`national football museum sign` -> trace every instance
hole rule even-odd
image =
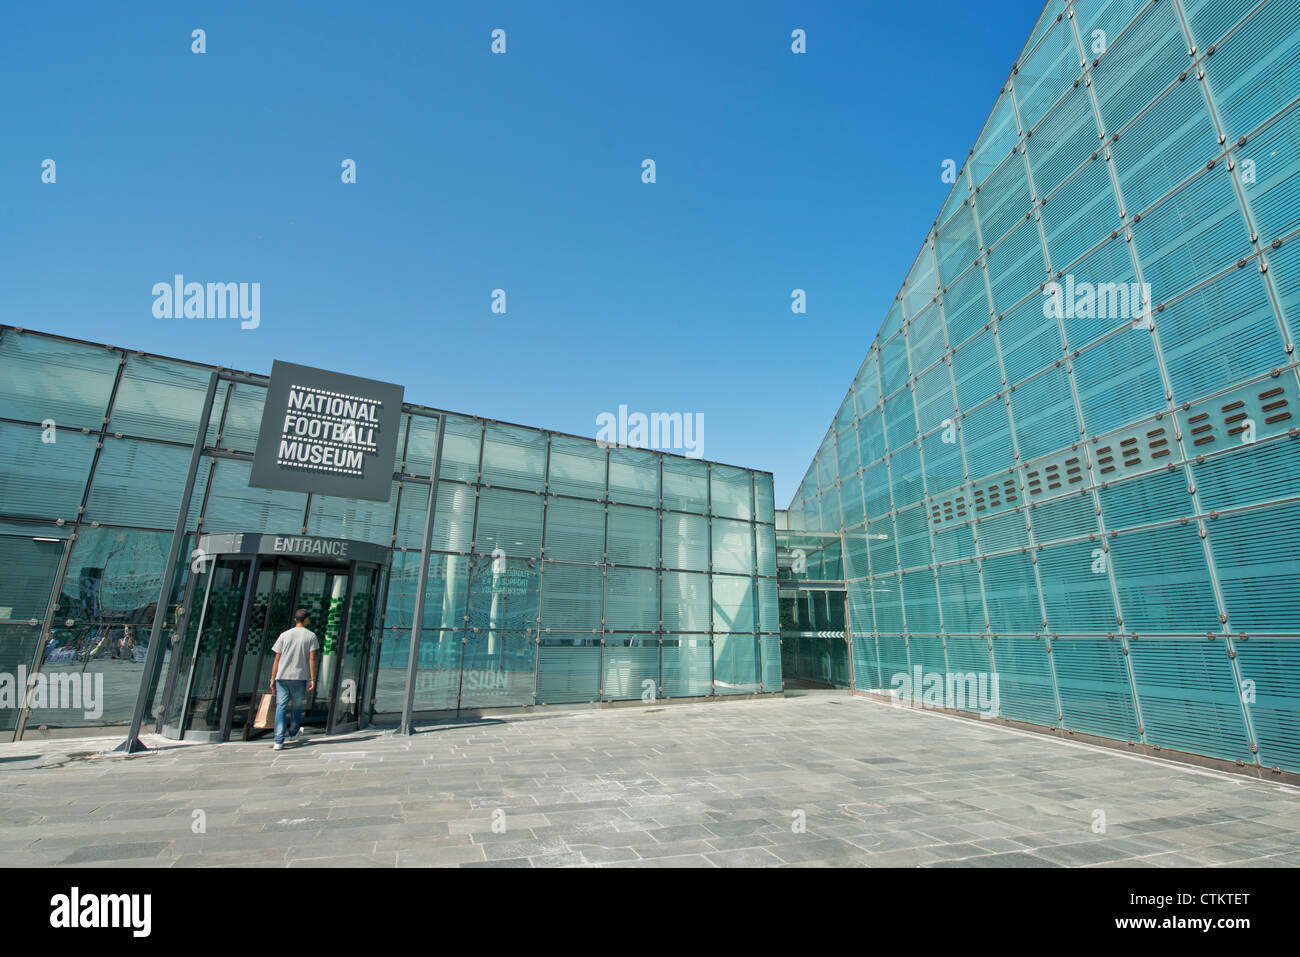
[[[401,386],[276,360],[273,365],[249,482],[249,486],[379,501],[390,500],[404,390]]]

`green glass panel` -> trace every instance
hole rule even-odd
[[[96,430],[102,427],[120,362],[120,352],[99,346],[68,342],[6,329],[0,336],[0,417],[39,423],[50,419],[61,430],[84,427]]]

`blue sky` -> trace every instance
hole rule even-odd
[[[704,458],[774,471],[778,506],[785,506],[804,473],[946,194],[941,162],[965,157],[1040,10],[1041,0],[923,3],[722,2],[710,3],[154,3],[8,4],[0,51],[6,99],[0,110],[0,322],[265,373],[275,357],[404,384],[408,401],[594,437],[599,413],[618,410],[703,413]],[[261,282],[261,326],[247,331],[230,319],[155,319],[151,288],[178,273],[197,282]],[[792,289],[807,290],[807,315],[790,312]],[[806,30],[807,54],[791,53],[791,30]],[[506,290],[506,315],[491,313],[492,289]],[[356,161],[357,183],[340,182],[342,160]],[[193,29],[206,30],[206,54],[191,53]],[[506,54],[490,52],[495,28],[506,30]],[[55,159],[57,182],[41,183],[43,159]],[[642,183],[644,158],[655,160],[657,183]]]

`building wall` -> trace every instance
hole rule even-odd
[[[863,689],[889,689],[913,671],[994,673],[1000,678],[999,712],[1004,718],[1300,772],[1300,382],[1291,347],[1300,325],[1300,4],[1293,0],[1117,0],[1065,4],[1052,0],[1034,29],[790,507],[790,526],[842,531],[857,683]],[[1102,309],[1047,309],[1052,281],[1086,292],[1084,284],[1147,284],[1151,300],[1126,314],[1117,295]]]
[[[590,440],[447,413],[415,705],[430,710],[467,707],[642,698],[650,679],[656,695],[676,697],[781,690],[771,474],[635,449],[603,449]],[[77,712],[33,711],[27,727],[122,724],[131,717],[155,602],[165,573],[173,582],[171,608],[180,601],[195,533],[258,531],[349,538],[393,547],[390,583],[379,634],[376,711],[393,712],[401,707],[439,411],[406,405],[391,500],[381,503],[248,488],[248,476],[265,394],[265,378],[220,383],[188,518],[187,560],[170,572],[164,567],[212,367],[0,327],[0,657],[0,674],[41,667],[48,673],[103,671],[108,705],[96,720]],[[17,710],[0,707],[0,732],[15,729]]]

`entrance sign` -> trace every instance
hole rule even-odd
[[[303,492],[386,502],[390,500],[404,390],[401,386],[276,360],[273,365],[249,482],[251,487]]]
[[[314,558],[329,561],[354,561],[387,565],[390,553],[387,547],[369,542],[300,535],[260,533],[221,533],[200,535],[197,544],[198,550],[210,557],[229,555],[248,555],[257,554],[270,557]]]

